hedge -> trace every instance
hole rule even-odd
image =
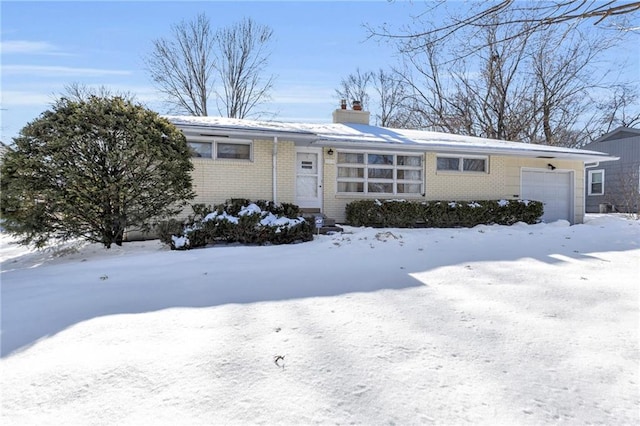
[[[471,227],[481,224],[488,224],[511,225],[518,222],[530,224],[538,223],[543,213],[543,205],[540,201],[522,200],[491,200],[469,201],[428,201],[424,202],[400,200],[358,200],[346,205],[346,222],[353,226],[388,227],[406,228],[413,227]]]
[[[268,244],[286,244],[302,242],[313,240],[313,227],[311,223],[301,216],[298,206],[286,203],[279,204],[262,200],[254,202],[247,199],[232,199],[214,207],[198,204],[192,206],[193,213],[186,221],[171,220],[162,222],[157,225],[157,230],[161,241],[174,249],[184,250],[221,242],[263,245]]]

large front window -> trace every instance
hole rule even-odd
[[[423,155],[416,155],[381,153],[366,153],[338,152],[337,179],[337,193],[351,193],[393,195],[419,195],[423,193]]]

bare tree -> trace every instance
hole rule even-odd
[[[130,102],[135,102],[136,98],[135,94],[128,91],[115,91],[103,85],[96,87],[92,87],[83,83],[75,82],[64,85],[63,92],[55,96],[54,103],[58,102],[59,98],[65,98],[69,100],[77,102],[86,101],[93,96],[101,98],[105,98],[118,97]]]
[[[510,14],[503,14],[488,17],[481,27],[458,33],[444,42],[433,35],[420,40],[421,50],[410,45],[415,41],[403,41],[400,46],[405,67],[402,73],[407,87],[412,91],[414,112],[420,115],[422,125],[438,130],[460,134],[553,145],[578,146],[585,137],[585,125],[593,113],[596,102],[591,96],[605,79],[606,72],[596,72],[593,65],[612,43],[612,38],[557,26],[549,26],[544,30],[532,32],[526,30],[528,22],[505,25],[503,21],[512,21]],[[471,38],[479,41],[470,44]]]
[[[612,189],[607,196],[607,202],[613,206],[616,211],[638,215],[640,214],[640,163],[636,163],[625,166],[616,171],[615,177],[611,181],[612,185],[609,185]]]
[[[172,33],[171,38],[161,38],[153,41],[153,50],[146,59],[147,69],[160,91],[166,95],[168,101],[175,111],[186,111],[189,115],[200,116],[208,115],[207,103],[213,91],[215,64],[214,53],[216,37],[209,20],[204,14],[199,14],[193,21],[183,21],[171,28]]]
[[[153,50],[146,60],[147,68],[153,80],[172,106],[172,111],[178,111],[197,116],[206,116],[210,113],[209,105],[211,98],[215,98],[218,113],[228,117],[243,118],[252,113],[255,107],[269,98],[269,92],[273,84],[275,76],[264,76],[270,54],[268,48],[274,32],[267,26],[260,25],[249,19],[218,30],[213,29],[207,16],[201,13],[192,21],[184,21],[172,27],[171,38],[161,38],[153,42]]]
[[[218,47],[217,64],[217,70],[221,83],[222,88],[217,100],[219,113],[234,118],[244,118],[253,113],[255,107],[269,99],[269,92],[273,86],[274,76],[264,76],[264,71],[267,65],[270,54],[268,47],[274,32],[267,26],[258,24],[250,19],[245,19],[239,23],[218,31],[215,38]]]
[[[600,134],[596,135],[596,138],[613,130],[618,127],[636,127],[640,126],[640,107],[638,106],[639,96],[637,88],[628,84],[621,84],[611,88],[611,94],[608,100],[598,103],[598,109],[602,112],[596,121],[598,128]]]
[[[442,42],[427,43],[424,50],[408,52],[404,54],[406,70],[403,74],[407,85],[411,87],[415,112],[421,116],[423,125],[440,131],[501,139],[517,139],[533,119],[533,106],[528,94],[531,83],[531,73],[523,73],[528,55],[527,49],[529,37],[514,38],[498,43],[502,31],[498,25],[485,27],[482,37],[486,42],[486,48],[462,59],[456,56],[465,47],[464,40],[450,47],[453,53],[448,53]]]
[[[540,31],[534,36],[537,44],[531,59],[531,63],[535,78],[535,89],[530,96],[536,100],[536,132],[530,132],[530,141],[551,145],[579,146],[584,141],[588,131],[585,122],[589,123],[589,117],[597,113],[593,108],[595,101],[591,94],[602,85],[607,72],[596,72],[592,66],[611,45],[612,39],[602,38],[592,39],[576,29],[570,32],[562,32],[555,28],[545,31]]]
[[[341,80],[340,87],[336,90],[336,94],[342,99],[349,101],[360,101],[364,109],[371,109],[369,92],[371,88],[371,83],[374,77],[374,73],[370,71],[361,71],[358,67],[355,72],[350,74]]]
[[[476,2],[476,4],[463,8],[461,13],[448,13],[446,1],[440,0],[432,3],[419,17],[431,17],[439,12],[445,14],[445,19],[435,24],[429,23],[418,28],[405,28],[402,32],[385,27],[381,28],[367,27],[371,36],[388,38],[401,41],[414,41],[404,45],[405,48],[416,49],[424,48],[424,41],[442,41],[454,37],[456,33],[467,29],[476,30],[487,26],[487,19],[499,15],[505,17],[499,22],[506,27],[516,25],[520,26],[519,32],[510,34],[514,37],[518,37],[561,24],[577,25],[583,22],[590,22],[596,25],[613,22],[614,27],[623,31],[638,31],[640,28],[629,24],[629,17],[640,10],[640,2],[619,2],[612,0],[601,1],[589,0],[560,0],[540,2],[532,1],[503,0],[498,2],[486,0]],[[477,48],[484,47],[478,44]]]
[[[393,71],[385,70],[381,68],[376,71],[362,71],[358,68],[355,72],[350,74],[341,80],[340,88],[336,89],[336,93],[340,99],[349,100],[361,100],[363,107],[372,112],[377,125],[385,127],[405,128],[416,127],[416,118],[408,104],[411,100],[406,91],[402,76]]]
[[[378,112],[376,115],[376,120],[379,125],[384,127],[405,128],[416,127],[415,117],[408,102],[410,102],[405,85],[400,76],[396,73],[379,69],[373,76],[373,87],[379,106]]]

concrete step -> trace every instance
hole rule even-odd
[[[315,220],[316,217],[321,216],[323,219],[323,226],[326,226],[331,227],[335,226],[335,219],[327,217],[325,214],[319,212],[313,213],[303,212],[303,217]]]
[[[317,229],[316,230],[316,234],[317,233],[325,235],[331,233],[339,233],[343,232],[343,228],[342,228],[338,226],[324,226],[324,227]]]

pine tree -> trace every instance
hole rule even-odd
[[[190,172],[192,166],[185,138],[177,128],[154,112],[121,97],[103,97],[91,96],[84,100],[58,99],[52,108],[24,127],[14,141],[14,146],[6,153],[2,166],[1,197],[2,227],[11,234],[18,237],[21,244],[30,244],[41,247],[53,238],[67,239],[80,237],[90,241],[102,243],[107,249],[114,243],[121,246],[125,230],[148,230],[157,219],[176,214],[193,196]]]

